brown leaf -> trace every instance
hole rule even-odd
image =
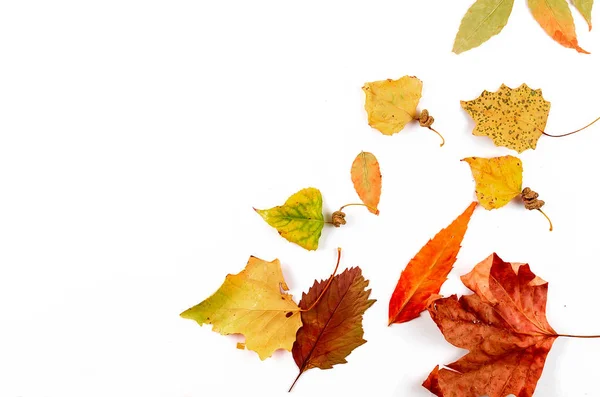
[[[548,284],[531,272],[528,265],[513,264],[502,261],[495,253],[492,256],[476,266],[473,272],[463,278],[465,285],[474,290],[475,294],[462,296],[459,300],[455,295],[435,301],[429,308],[429,312],[448,342],[460,348],[468,349],[469,353],[444,369],[434,368],[423,386],[439,397],[478,397],[486,395],[490,397],[503,397],[513,394],[520,397],[532,397],[537,383],[542,373],[546,357],[557,335],[547,321],[545,313]]]
[[[346,363],[346,357],[357,347],[367,342],[363,339],[362,319],[364,312],[376,301],[369,298],[371,290],[365,290],[369,282],[363,278],[360,268],[355,267],[346,270],[340,274],[336,275],[322,297],[311,310],[301,313],[302,327],[298,330],[292,350],[294,359],[300,371],[290,390],[304,371],[312,368],[329,369],[334,365]],[[314,285],[303,295],[299,305],[301,309],[307,309],[316,301],[326,287],[328,281],[315,282]]]

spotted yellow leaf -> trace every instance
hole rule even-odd
[[[264,210],[255,209],[256,212],[261,215],[268,224],[277,229],[280,235],[289,241],[297,244],[308,250],[317,250],[319,240],[324,224],[324,218],[322,212],[322,196],[320,191],[315,188],[306,188],[296,193],[288,198],[284,205]]]
[[[521,159],[510,155],[500,157],[488,158],[470,157],[462,160],[469,164],[476,183],[476,195],[479,202],[483,207],[489,210],[502,207],[522,193],[522,175],[523,169]]]
[[[268,358],[278,349],[284,349],[290,351],[296,338],[296,333],[302,324],[299,308],[290,295],[285,292],[288,288],[284,280],[279,260],[268,262],[252,256],[249,260],[245,269],[236,275],[228,275],[219,289],[211,296],[199,304],[181,313],[181,317],[194,320],[200,325],[207,324],[213,324],[213,331],[226,335],[231,334],[243,334],[245,338],[245,344],[237,344],[237,348],[245,348],[257,352],[261,360]]]
[[[490,137],[496,146],[502,146],[515,150],[520,153],[528,149],[535,149],[538,141],[545,128],[550,108],[550,102],[544,100],[541,89],[534,90],[524,84],[514,90],[503,84],[498,91],[494,92],[485,91],[476,99],[469,101],[461,101],[462,108],[472,117],[476,124],[472,135]]]
[[[365,104],[365,109],[368,115],[368,122],[370,126],[378,130],[385,135],[391,135],[400,131],[404,128],[406,124],[415,119],[417,114],[416,109],[421,97],[422,87],[422,81],[415,77],[411,76],[405,76],[397,80],[388,79],[386,80],[367,83],[362,88],[366,95]]]

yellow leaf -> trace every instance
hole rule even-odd
[[[367,112],[369,125],[386,135],[391,135],[402,130],[405,125],[416,118],[416,109],[421,97],[422,87],[422,82],[418,78],[411,76],[405,76],[397,80],[388,79],[386,80],[367,83],[362,88],[366,95],[365,108]]]
[[[472,134],[478,136],[487,136],[491,138],[496,146],[501,146],[513,149],[520,153],[528,149],[535,149],[538,140],[545,129],[550,108],[550,102],[545,101],[540,89],[534,90],[524,84],[514,90],[503,84],[498,91],[494,92],[485,91],[476,99],[469,101],[461,101],[462,108],[477,122]]]
[[[351,168],[351,178],[357,193],[363,202],[371,212],[377,215],[379,214],[377,207],[380,201],[382,178],[378,161],[372,153],[368,152],[361,152],[355,159]]]
[[[181,313],[181,317],[194,320],[200,325],[207,324],[213,324],[213,331],[226,335],[231,334],[243,334],[245,338],[245,347],[258,353],[261,360],[268,358],[278,349],[284,349],[290,351],[296,338],[296,333],[302,324],[299,308],[290,295],[284,292],[289,290],[284,280],[279,260],[268,262],[255,257],[251,256],[245,269],[236,275],[228,275],[220,288],[211,296],[199,304]]]
[[[504,156],[502,157],[487,158],[471,157],[462,159],[470,165],[472,173],[476,183],[476,195],[479,202],[483,207],[489,210],[499,208],[505,205],[521,193],[523,168],[521,160],[513,156]]]
[[[297,244],[308,250],[317,250],[319,240],[324,224],[324,220],[322,212],[322,197],[320,191],[315,188],[306,188],[296,193],[288,198],[284,205],[265,210],[254,209],[268,224],[277,229],[280,235],[289,241]]]

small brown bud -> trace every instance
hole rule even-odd
[[[424,109],[421,113],[418,119],[421,127],[425,127],[428,128],[433,124],[434,120],[434,119],[431,115],[430,117],[428,110]]]
[[[346,224],[345,215],[345,213],[341,211],[334,211],[332,215],[332,223],[335,227],[339,227]]]
[[[525,208],[529,210],[537,210],[543,207],[545,203],[543,200],[538,200],[539,194],[532,190],[528,186],[522,190],[521,196],[524,203]]]

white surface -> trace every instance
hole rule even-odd
[[[344,247],[342,266],[361,265],[378,301],[364,316],[365,344],[349,355],[348,364],[305,373],[294,390],[294,396],[429,396],[420,384],[436,364],[446,364],[463,353],[446,342],[427,315],[405,325],[387,326],[387,304],[402,268],[427,240],[464,210],[474,197],[472,176],[462,157],[516,154],[470,134],[473,125],[458,103],[501,85],[541,87],[552,106],[547,131],[558,133],[573,130],[598,116],[600,48],[599,30],[588,33],[582,18],[575,14],[581,45],[594,54],[585,56],[556,45],[531,18],[524,1],[517,1],[509,24],[501,34],[478,49],[456,56],[450,52],[456,28],[472,0],[327,2],[317,1],[3,1],[0,6],[0,310],[0,397],[183,396],[250,395],[283,396],[298,371],[289,352],[261,362],[254,353],[235,349],[236,338],[222,336],[177,315],[212,294],[228,274],[240,271],[251,254],[269,260],[280,257],[288,283],[297,300],[316,278],[326,278],[334,266],[335,247]],[[492,213],[477,208],[444,294],[465,292],[458,277],[495,250],[504,260],[529,262],[534,272],[550,282],[548,313],[550,323],[561,333],[600,334],[596,300],[600,270],[596,250],[600,212],[597,205],[599,126],[561,141],[542,136],[537,150],[522,154],[525,184],[540,192],[557,230],[550,234],[542,216],[513,204]],[[328,211],[357,200],[349,176],[350,163],[360,150],[373,151],[381,162],[384,186],[378,218],[359,208],[348,209],[348,225],[341,229],[326,228],[318,252],[308,252],[284,240],[251,210],[278,205],[301,187],[320,187]],[[435,135],[414,125],[391,137],[383,136],[367,125],[361,86],[370,81],[407,75],[416,75],[425,82],[420,109],[429,109],[448,142],[442,149]],[[600,340],[558,340],[553,347],[535,395],[547,397],[600,396],[596,371]]]

